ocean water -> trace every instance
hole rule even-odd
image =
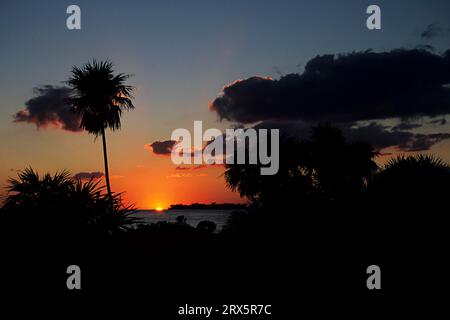
[[[138,210],[130,216],[135,217],[140,219],[139,223],[148,224],[155,223],[161,221],[175,222],[178,216],[185,216],[187,224],[196,227],[199,222],[204,221],[210,221],[214,222],[217,226],[216,230],[220,231],[227,222],[233,211],[237,211],[231,209],[227,210],[217,209],[212,210],[208,209],[178,209],[174,210],[167,210],[160,212],[152,210]]]

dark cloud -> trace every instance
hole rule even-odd
[[[392,128],[392,130],[398,131],[401,130],[409,130],[416,129],[422,127],[422,124],[417,123],[413,123],[406,121],[404,122],[402,122]]]
[[[445,125],[447,122],[448,121],[444,118],[440,119],[432,120],[428,123],[430,124],[435,125]]]
[[[95,179],[99,179],[103,177],[104,175],[104,173],[100,172],[78,172],[80,173],[76,173],[73,177],[75,179],[84,180]]]
[[[424,151],[428,150],[435,144],[442,141],[450,138],[450,134],[446,133],[437,133],[433,134],[415,134],[412,140],[408,141],[406,145],[398,145],[399,149],[409,151]]]
[[[153,152],[154,153],[160,155],[170,155],[172,151],[172,149],[175,145],[177,142],[173,140],[168,140],[164,141],[158,141],[154,142],[151,144],[146,145],[147,147],[151,147]]]
[[[448,32],[449,30],[441,27],[436,24],[432,23],[434,24],[429,24],[426,28],[421,34],[421,38],[426,39],[433,39],[437,37],[445,36]]]
[[[71,93],[71,89],[66,87],[61,87],[46,85],[46,86],[34,88],[35,97],[25,102],[26,108],[19,111],[14,115],[14,122],[23,122],[35,124],[37,128],[45,128],[51,125],[56,126],[68,131],[77,132],[83,130],[79,127],[80,121],[80,116],[71,112],[70,107],[67,101]]]
[[[351,142],[358,142],[362,141],[369,144],[379,151],[390,147],[394,147],[403,152],[418,151],[424,151],[428,150],[435,144],[443,140],[450,138],[450,134],[446,133],[421,134],[397,129],[395,131],[393,127],[386,126],[375,122],[364,125],[339,124],[335,125],[342,130],[344,136]],[[270,129],[278,128],[283,136],[293,137],[301,139],[307,139],[312,132],[313,128],[319,124],[301,121],[268,121],[257,124],[254,128],[259,129],[263,128]]]
[[[151,144],[146,144],[144,147],[151,150],[154,154],[161,155],[170,155],[173,149],[178,142],[173,140],[167,140],[165,141],[158,141],[154,142]],[[202,157],[202,152],[205,146],[203,146],[202,149],[197,150],[196,151],[194,147],[191,148],[190,156],[193,157]]]
[[[239,123],[258,123],[254,128],[279,128],[283,134],[304,138],[308,137],[312,128],[320,123],[329,123],[342,129],[346,137],[351,141],[365,141],[379,150],[389,147],[395,147],[402,151],[415,151],[428,150],[432,145],[450,137],[447,133],[421,134],[410,131],[419,128],[426,124],[446,124],[445,120],[427,122],[419,121],[422,117],[432,117],[443,116],[450,113],[450,50],[441,55],[417,48],[408,50],[404,49],[378,53],[370,51],[359,52],[342,55],[321,55],[309,60],[302,74],[289,74],[276,80],[270,78],[256,77],[236,81],[225,87],[220,95],[210,103],[210,109],[216,112],[220,118]],[[400,122],[394,126],[383,126],[381,120],[397,118]]]
[[[433,46],[426,44],[418,44],[420,45],[416,45],[415,48],[419,50],[423,50],[432,52],[436,50],[435,49]]]
[[[386,126],[373,122],[367,125],[355,127],[350,126],[342,128],[345,136],[352,142],[363,141],[373,146],[377,150],[381,150],[385,148],[396,146],[403,151],[408,151],[408,145],[411,144],[414,138],[414,134],[410,132],[396,130],[392,131]]]
[[[435,144],[443,140],[450,138],[450,134],[444,133],[423,134],[410,132],[392,128],[391,128],[373,122],[365,126],[343,128],[344,133],[350,141],[363,141],[373,146],[375,149],[380,150],[390,147],[396,147],[398,150],[407,152],[414,151],[427,151]]]
[[[450,113],[450,51],[441,56],[425,50],[407,49],[378,53],[369,51],[338,55],[323,55],[313,58],[306,64],[304,72],[300,74],[289,74],[277,80],[268,78],[256,77],[236,81],[224,88],[222,94],[210,103],[210,109],[218,113],[220,118],[241,123],[253,123],[258,121],[296,119],[312,122],[322,121],[347,123],[363,120],[385,119],[397,117],[405,119],[423,116],[436,116]]]

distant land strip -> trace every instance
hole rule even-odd
[[[246,204],[226,203],[219,203],[211,202],[213,203],[206,204],[202,203],[182,204],[174,204],[170,205],[169,210],[182,209],[246,209],[247,205]]]

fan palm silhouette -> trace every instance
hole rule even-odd
[[[87,63],[80,68],[75,66],[72,69],[71,76],[67,82],[74,91],[73,95],[70,100],[73,112],[77,113],[81,115],[81,120],[80,127],[92,134],[96,136],[102,135],[106,185],[108,194],[111,196],[105,129],[109,128],[113,131],[117,130],[121,128],[121,117],[123,110],[131,110],[135,108],[132,102],[133,97],[131,94],[134,88],[124,82],[131,76],[123,73],[116,74],[115,76],[112,63],[108,61],[100,62],[93,60],[92,63]]]

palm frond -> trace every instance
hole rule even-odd
[[[114,75],[114,65],[109,61],[99,61],[94,60],[80,67],[74,66],[71,72],[71,76],[67,82],[74,92],[69,101],[72,107],[72,111],[81,115],[81,121],[80,126],[88,132],[97,136],[105,129],[118,130],[121,126],[121,115],[124,110],[128,111],[134,109],[132,93],[135,88],[125,83],[131,75],[121,73]]]

